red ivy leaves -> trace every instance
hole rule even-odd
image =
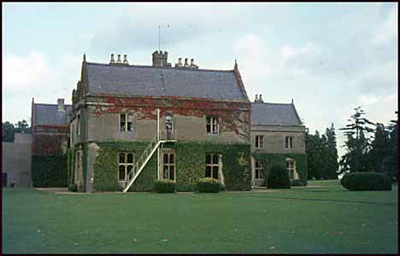
[[[233,131],[237,134],[243,136],[248,137],[248,132],[246,127],[250,122],[250,103],[242,102],[230,102],[214,101],[197,98],[183,99],[176,96],[172,96],[157,98],[146,96],[130,98],[113,97],[109,96],[103,96],[104,102],[111,105],[107,106],[102,106],[99,102],[95,108],[94,113],[98,116],[106,114],[113,114],[133,111],[138,113],[137,119],[140,120],[147,119],[154,120],[158,117],[155,109],[160,108],[160,116],[166,116],[167,114],[187,116],[203,117],[204,115],[217,116],[224,130],[229,131]],[[245,133],[240,133],[239,126],[241,126]]]

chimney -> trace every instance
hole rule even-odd
[[[263,102],[262,95],[261,93],[259,96],[259,102]]]
[[[57,98],[58,107],[58,111],[65,111],[64,104],[64,99],[62,98],[58,99]]]
[[[178,58],[178,63],[175,64],[175,67],[182,67],[182,58]]]
[[[168,52],[166,51],[157,51],[157,50],[153,52],[152,57],[152,66],[155,67],[169,67],[172,65],[166,61],[168,61]]]
[[[190,68],[197,69],[198,69],[198,66],[194,64],[194,60],[192,57],[191,61]]]
[[[187,67],[185,68],[189,67],[188,60],[188,58],[185,58],[185,62],[184,67]]]
[[[127,56],[125,53],[124,57],[123,64],[129,65],[127,58]]]
[[[111,54],[111,55],[110,63],[108,64],[115,64],[114,55],[115,54]]]
[[[121,55],[119,54],[118,53],[117,63],[120,64],[121,64],[121,57],[120,59]]]

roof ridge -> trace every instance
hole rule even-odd
[[[266,102],[251,102],[251,104],[263,104],[268,105],[266,104],[273,105],[294,105],[291,103],[280,103]]]
[[[39,105],[54,106],[58,106],[58,104],[43,103],[33,103],[34,107],[35,105]],[[72,104],[64,104],[64,106],[72,106]]]
[[[189,68],[169,67],[155,67],[148,65],[123,65],[125,64],[118,65],[114,64],[112,65],[104,63],[86,62],[87,65],[94,65],[110,67],[125,67],[136,68],[134,67],[141,68],[150,68],[159,69],[174,70],[193,71],[202,71],[209,72],[207,71],[216,72],[234,72],[234,70],[230,70],[208,69],[202,69],[198,68],[198,69]]]

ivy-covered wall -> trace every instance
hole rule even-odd
[[[122,189],[118,182],[118,153],[122,151],[127,151],[135,153],[135,160],[137,160],[148,145],[149,142],[130,142],[112,141],[110,142],[98,142],[97,144],[100,148],[94,166],[94,190],[99,191],[118,191]],[[154,154],[129,191],[149,191],[153,190],[154,182],[156,179],[156,175],[157,165],[156,167],[157,158],[156,154]]]
[[[200,142],[183,142],[179,141],[176,145],[177,160],[176,161],[177,191],[190,191],[194,190],[198,179],[205,177],[206,162],[206,153],[217,153],[222,154],[222,168],[226,190],[251,190],[251,176],[250,153],[250,145],[246,144],[220,144]]]
[[[57,153],[57,154],[49,156],[32,156],[32,176],[33,186],[38,187],[64,187],[68,186],[67,173],[67,154],[62,155],[61,153]]]
[[[268,177],[269,170],[270,170],[272,166],[276,165],[280,165],[284,166],[285,169],[286,167],[286,158],[291,158],[295,160],[296,164],[296,169],[300,179],[301,180],[303,181],[306,186],[307,182],[307,172],[308,168],[307,161],[307,155],[305,154],[294,153],[282,154],[257,153],[256,153],[252,153],[255,160],[260,161],[263,163],[264,169],[265,185]]]
[[[68,185],[74,183],[74,159],[75,155],[72,147],[67,150],[67,175]]]
[[[250,145],[244,144],[220,144],[200,142],[179,142],[166,144],[163,146],[176,149],[176,179],[178,191],[192,191],[195,189],[197,180],[205,177],[205,157],[207,153],[218,153],[222,154],[222,158],[223,172],[225,184],[227,190],[251,190]],[[111,191],[122,190],[117,182],[118,158],[118,153],[122,151],[130,151],[135,153],[135,159],[138,159],[148,144],[148,142],[128,142],[113,141],[109,142],[99,142],[96,144],[100,147],[94,166],[94,189],[98,191]],[[157,177],[157,156],[155,153],[145,168],[129,191],[152,191],[154,188],[154,183]]]

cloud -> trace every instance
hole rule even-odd
[[[378,29],[373,42],[374,44],[379,45],[385,44],[394,40],[398,40],[398,5],[396,4],[391,7],[388,12],[386,19]]]

